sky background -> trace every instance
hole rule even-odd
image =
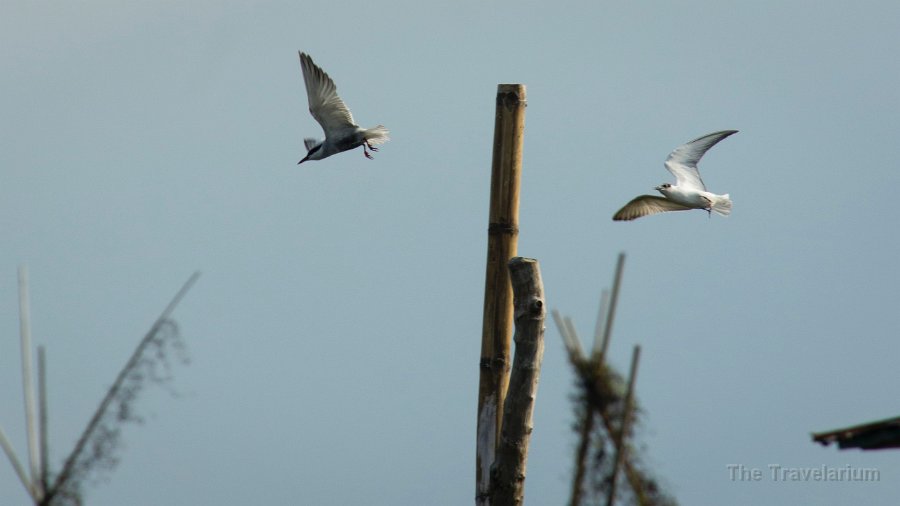
[[[645,412],[644,457],[667,490],[683,504],[895,504],[900,494],[900,452],[840,451],[811,443],[810,433],[897,415],[900,255],[897,158],[900,129],[900,3],[888,1],[832,2],[451,2],[28,2],[13,0],[0,7],[0,422],[23,459],[26,454],[20,384],[16,266],[30,268],[33,339],[48,349],[51,462],[57,470],[115,375],[171,296],[196,269],[203,275],[174,314],[193,362],[174,371],[179,398],[151,387],[138,405],[147,423],[126,428],[121,463],[109,477],[86,488],[87,505],[288,504],[456,505],[474,503],[476,408],[494,105],[497,83],[524,83],[528,91],[518,253],[540,260],[548,305],[573,317],[583,336],[592,331],[601,289],[610,285],[618,252],[628,254],[610,356],[613,365],[626,371],[633,345],[643,345],[637,392]],[[573,378],[556,328],[549,324],[525,485],[528,505],[565,503],[576,437],[571,433]],[[629,199],[671,179],[662,162],[673,147],[723,128],[741,130],[705,155],[699,167],[711,192],[732,194],[735,209],[728,219],[693,210],[614,224],[610,216]],[[387,125],[394,138],[370,161],[358,150],[299,166],[304,137],[322,135],[308,111],[296,50],[306,51],[329,73],[361,126]],[[774,482],[768,465],[791,467],[877,467],[880,483]],[[10,466],[0,462],[0,502],[9,506],[29,503]],[[760,482],[731,481],[730,463],[764,470]]]

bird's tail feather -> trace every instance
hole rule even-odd
[[[716,195],[711,207],[711,210],[722,216],[726,216],[730,215],[732,208],[732,202],[728,193],[723,195]]]
[[[382,144],[390,140],[389,136],[389,132],[387,128],[382,125],[379,125],[373,128],[367,129],[364,132],[364,136],[368,143],[377,145]]]

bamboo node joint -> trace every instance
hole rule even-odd
[[[479,365],[480,369],[489,371],[494,370],[501,371],[505,371],[509,370],[509,362],[507,359],[500,357],[482,357]]]
[[[501,234],[518,235],[518,228],[516,225],[508,223],[490,223],[488,229],[489,235]]]

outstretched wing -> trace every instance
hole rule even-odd
[[[314,118],[321,126],[327,138],[334,132],[356,127],[354,120],[348,108],[338,95],[336,91],[336,87],[331,78],[319,67],[314,63],[309,55],[299,52],[302,71],[308,96],[309,108],[310,112]]]
[[[630,221],[645,216],[664,212],[688,210],[692,208],[674,202],[663,197],[650,195],[642,195],[633,199],[617,212],[613,217],[613,221]]]
[[[676,177],[676,185],[703,191],[707,190],[698,171],[697,164],[704,154],[713,146],[720,141],[737,132],[737,130],[727,130],[706,135],[680,146],[671,152],[665,163],[666,168]]]

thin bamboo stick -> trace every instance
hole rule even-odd
[[[551,314],[552,318],[565,344],[567,344],[569,338],[567,329],[565,327],[563,317],[557,309],[552,309]]]
[[[23,390],[25,408],[30,479],[32,486],[38,489],[38,497],[42,495],[38,484],[40,480],[40,453],[38,439],[38,432],[35,402],[35,394],[33,380],[33,362],[31,346],[30,314],[28,284],[28,274],[26,266],[22,265],[18,269],[19,292],[19,310]]]
[[[585,463],[591,440],[590,436],[594,423],[594,412],[588,404],[584,409],[579,431],[580,439],[575,459],[575,468],[569,506],[578,506],[581,502],[581,498],[583,494],[583,484],[586,473]],[[581,365],[585,359],[581,350],[580,342],[574,330],[574,325],[569,317],[563,317],[555,308],[551,313],[556,326],[563,339],[571,362],[577,374],[581,369]]]
[[[485,292],[479,386],[476,449],[476,504],[483,505],[489,501],[490,485],[490,467],[493,463],[500,434],[504,401],[509,381],[510,349],[513,316],[512,295],[507,263],[517,253],[518,217],[522,152],[526,98],[525,86],[520,84],[500,84],[497,91],[491,183]]]
[[[610,294],[608,289],[603,289],[601,292],[600,302],[594,332],[594,338],[592,350],[592,358],[599,357],[602,349],[603,349],[603,340],[605,323],[607,319]]]
[[[608,312],[606,318],[602,341],[598,357],[598,361],[602,364],[611,339],[611,335],[618,298],[625,258],[625,253],[621,252],[618,257],[613,286],[609,302]]]
[[[578,352],[578,358],[585,358],[581,348],[581,342],[576,329],[573,321],[570,317],[566,316],[563,321],[566,327],[568,333],[570,337],[574,343]]]
[[[649,504],[647,495],[643,488],[644,486],[642,474],[631,462],[626,454],[622,460],[622,469],[624,470],[625,476],[636,496],[636,504],[642,505]],[[613,437],[612,435],[617,433],[612,420],[605,412],[598,411],[599,420],[601,421],[606,433]]]
[[[606,505],[612,506],[615,499],[617,481],[619,470],[625,457],[627,446],[626,436],[630,422],[633,400],[633,394],[637,373],[640,354],[640,345],[635,345],[633,352],[628,385],[622,417],[619,429],[615,437],[615,459],[609,486]]]
[[[37,491],[33,486],[27,474],[27,472],[16,455],[14,450],[11,444],[2,428],[0,428],[0,446],[3,450],[11,464],[16,474],[19,478],[29,495],[31,496],[35,503],[37,503],[39,499],[37,495]]]
[[[570,361],[574,364],[584,358],[577,335],[573,331],[573,326],[571,321],[568,317],[564,317],[555,309],[551,311],[552,317],[563,340],[569,356]]]
[[[49,484],[49,461],[48,438],[48,412],[46,382],[46,363],[45,350],[43,346],[38,346],[38,410],[39,426],[40,470],[40,483],[42,492],[46,493],[47,488]]]
[[[570,506],[580,506],[584,490],[584,482],[587,472],[587,467],[586,463],[591,441],[591,435],[594,424],[594,412],[589,406],[585,406],[580,426],[579,436],[580,438],[575,460],[575,469],[572,486],[570,501]]]

